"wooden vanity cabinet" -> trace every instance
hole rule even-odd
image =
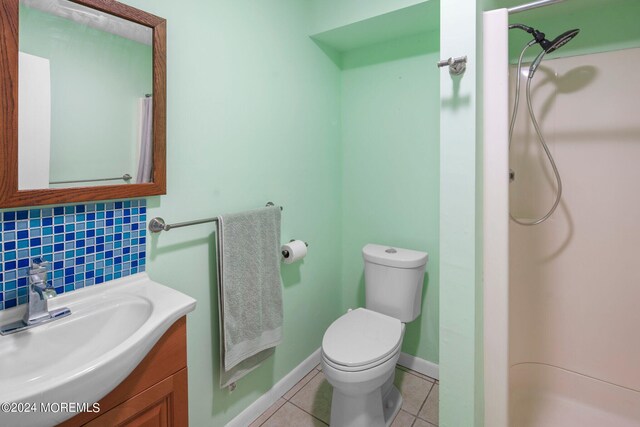
[[[118,426],[137,427],[188,427],[187,353],[186,346],[186,317],[182,317],[171,326],[142,361],[126,379],[100,401],[100,413],[81,413],[58,425],[58,427],[75,427],[79,426],[102,427],[114,427]]]

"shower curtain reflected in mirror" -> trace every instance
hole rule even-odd
[[[152,119],[153,103],[151,95],[140,100],[140,131],[139,158],[137,172],[136,183],[146,183],[151,182],[152,165],[152,126],[153,122]]]

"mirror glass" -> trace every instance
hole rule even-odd
[[[18,179],[20,190],[120,184],[124,185],[149,182],[152,176],[153,32],[151,28],[65,0],[20,0],[19,20]]]

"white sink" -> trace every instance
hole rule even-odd
[[[13,413],[0,410],[0,426],[31,427],[55,425],[75,415],[75,413],[41,411],[41,403],[95,403],[112,390],[129,375],[159,339],[177,319],[194,310],[196,302],[193,298],[152,281],[145,272],[135,275],[65,294],[49,300],[49,310],[67,306],[72,311],[70,316],[17,333],[0,337],[0,402],[27,402],[37,411],[26,413]],[[21,319],[26,307],[20,307],[0,312],[0,325]]]

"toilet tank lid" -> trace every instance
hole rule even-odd
[[[414,268],[424,266],[428,260],[428,253],[412,250],[374,244],[366,244],[362,251],[364,260],[370,262],[381,265],[399,268]]]

